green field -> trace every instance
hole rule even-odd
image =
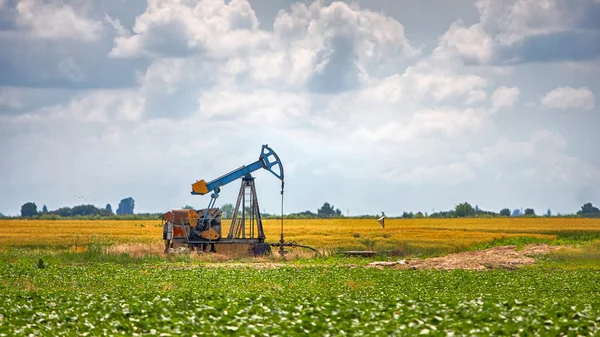
[[[470,271],[384,270],[344,265],[344,259],[333,259],[319,266],[311,265],[309,261],[272,266],[267,262],[246,264],[242,267],[226,265],[215,267],[183,260],[163,261],[149,258],[137,260],[128,257],[76,258],[77,254],[60,255],[18,249],[0,254],[0,336],[104,336],[127,335],[188,336],[283,336],[300,335],[323,336],[391,336],[400,335],[469,336],[544,335],[590,336],[600,334],[600,270],[588,269],[569,270],[540,266],[513,270]]]
[[[600,336],[600,243],[597,231],[569,232],[553,240],[526,236],[508,237],[469,246],[465,250],[480,250],[495,246],[541,244],[563,247],[535,257],[535,265],[501,267],[487,266],[486,271],[452,270],[410,270],[365,268],[370,261],[406,259],[438,255],[440,251],[409,253],[401,257],[381,254],[371,258],[345,257],[335,254],[317,257],[290,254],[285,260],[279,257],[226,259],[218,254],[174,253],[165,258],[161,247],[155,252],[150,244],[136,243],[132,251],[117,250],[112,244],[93,240],[81,250],[53,245],[0,247],[0,336],[132,336],[412,336],[416,335],[457,336]]]

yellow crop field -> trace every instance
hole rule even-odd
[[[385,229],[374,219],[334,219],[284,220],[284,230],[286,240],[321,248],[370,248],[393,249],[407,245],[448,250],[463,249],[471,245],[491,241],[495,239],[525,235],[541,238],[555,238],[558,232],[587,231],[600,232],[600,219],[556,218],[497,218],[485,219],[474,218],[470,219],[386,219]],[[162,241],[162,228],[160,220],[0,220],[0,247],[47,246],[85,246],[92,238],[106,242],[123,243],[154,243]],[[281,220],[270,219],[263,221],[267,242],[275,242],[279,240]],[[224,220],[224,233],[228,230],[228,221]]]

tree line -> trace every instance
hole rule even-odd
[[[115,215],[119,216],[134,215],[135,199],[128,197],[121,200],[115,213],[113,213],[111,204],[107,204],[104,208],[100,208],[94,205],[88,204],[71,207],[61,207],[55,210],[49,210],[45,204],[39,211],[35,202],[27,202],[21,206],[21,217],[31,218],[35,217],[47,219],[52,218],[88,217],[110,217]]]
[[[429,214],[426,212],[408,212],[404,211],[402,215],[393,217],[387,216],[385,217],[392,218],[416,219],[421,218],[478,218],[509,217],[534,217],[543,216],[548,217],[552,216],[573,217],[600,218],[600,209],[589,202],[585,203],[575,214],[553,214],[549,208],[544,214],[536,214],[535,210],[531,208],[509,210],[509,208],[503,208],[498,212],[482,210],[477,205],[473,207],[470,203],[464,202],[457,205],[452,210],[433,212]],[[327,218],[333,218],[350,217],[341,213],[339,209],[333,210],[333,206],[326,202],[325,204],[314,213],[308,210],[303,212],[289,214],[284,216],[285,218],[296,219]],[[351,218],[378,218],[386,214],[382,211],[380,214],[370,215],[367,214],[363,215],[351,216]],[[273,215],[267,214],[262,218],[276,218],[282,216],[274,214]]]
[[[596,217],[600,218],[600,210],[589,202],[584,204],[579,211],[574,214],[562,214],[554,215],[549,208],[545,213],[537,215],[532,208],[510,210],[509,208],[503,208],[498,212],[482,210],[477,205],[473,207],[470,203],[464,202],[457,205],[452,210],[433,212],[431,214],[420,212],[403,212],[402,215],[394,217],[385,216],[389,218],[402,218],[406,219],[421,218],[455,218],[478,217],[484,218],[501,217],[520,217],[555,216]],[[341,218],[349,217],[329,203],[325,202],[322,207],[318,208],[316,213],[309,210],[297,213],[285,214],[283,218],[293,219]],[[231,218],[235,207],[231,204],[224,204],[221,208],[224,218]],[[367,214],[352,216],[349,218],[378,218],[386,214],[382,212],[379,214]],[[280,218],[282,214],[275,214],[261,213],[262,218]]]
[[[45,204],[40,211],[34,202],[28,202],[21,206],[21,217],[29,218],[50,219],[75,218],[92,219],[156,219],[163,213],[152,213],[134,214],[135,200],[129,197],[121,200],[115,213],[113,213],[111,205],[107,204],[103,209],[92,205],[80,205],[72,207],[62,207],[55,210],[49,211]],[[422,218],[455,218],[478,217],[482,218],[501,217],[526,217],[551,216],[600,218],[600,209],[588,201],[574,214],[553,215],[549,208],[544,214],[536,214],[532,208],[510,210],[509,208],[503,208],[498,212],[482,210],[477,205],[473,207],[470,203],[464,202],[457,205],[452,210],[434,212],[430,214],[421,212],[404,212],[399,216],[389,218],[417,219]],[[316,213],[309,210],[297,213],[285,214],[283,218],[292,219],[342,218],[350,217],[342,213],[340,209],[326,201],[321,208],[317,208]],[[219,207],[223,213],[223,218],[231,218],[234,211],[234,206],[228,203]],[[381,214],[368,214],[352,216],[350,218],[377,218],[386,214],[382,211]],[[280,218],[281,214],[260,213],[263,219],[274,218]],[[194,207],[187,205],[181,208],[195,209]]]
[[[503,208],[498,212],[481,210],[477,205],[474,207],[466,201],[455,206],[454,209],[448,211],[434,212],[430,214],[418,212],[416,214],[404,212],[400,218],[423,218],[427,217],[432,218],[453,218],[476,217],[531,217],[544,216],[548,217],[553,216],[568,216],[591,217],[600,217],[600,210],[589,202],[584,204],[575,214],[553,215],[551,210],[549,208],[544,214],[536,214],[534,209],[530,208],[527,208],[523,210],[519,209],[510,210],[509,208]]]

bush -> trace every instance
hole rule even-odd
[[[41,220],[59,220],[63,218],[60,215],[56,214],[52,214],[44,213],[46,214],[42,214],[39,218]]]

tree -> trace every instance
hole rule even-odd
[[[531,208],[527,208],[526,210],[525,208],[524,214],[527,216],[535,216],[535,211]]]
[[[122,199],[119,204],[118,208],[116,212],[117,215],[132,214],[134,213],[134,209],[135,203],[134,199],[130,197],[124,199]]]
[[[600,209],[597,209],[599,208],[593,206],[592,203],[588,202],[589,203],[586,203],[582,206],[580,211],[577,212],[577,214],[582,215],[595,214],[600,213]]]
[[[48,213],[48,210],[46,205],[43,205],[42,212],[43,213]]]
[[[406,218],[409,219],[414,217],[414,214],[411,212],[407,213],[405,210],[402,215],[402,218]]]
[[[334,212],[334,210],[332,206],[327,202],[325,202],[322,207],[317,210],[317,213],[319,217],[330,217]]]
[[[21,216],[24,217],[30,217],[34,216],[38,214],[37,206],[35,203],[31,202],[26,202],[28,203],[23,204],[21,208]]]
[[[521,214],[519,209],[514,209],[511,216],[516,217],[520,216]]]
[[[332,217],[336,215],[337,214],[341,215],[341,211],[340,210],[336,210],[333,205],[331,205],[327,202],[325,202],[322,207],[317,210],[317,215],[320,217]]]
[[[74,206],[71,210],[71,215],[74,216],[86,216],[99,215],[103,212],[95,206],[90,204],[87,205],[82,205]]]
[[[506,208],[505,208],[501,210],[499,214],[502,216],[506,217],[510,217],[511,216],[511,212],[510,209]]]
[[[194,209],[194,207],[189,205],[185,205],[187,206],[183,206],[182,209]]]
[[[546,217],[547,215],[548,217],[552,216],[552,213],[550,209],[548,209],[546,213]]]
[[[306,210],[306,211],[298,213],[294,213],[290,214],[290,217],[293,218],[299,218],[306,219],[317,218],[318,216],[318,215],[308,210]]]
[[[420,212],[418,212],[413,216],[417,219],[420,219],[425,217],[423,213],[419,211]]]
[[[112,207],[110,204],[107,204],[105,208],[105,209],[109,215],[112,215],[113,214]]]
[[[475,213],[475,209],[467,202],[465,202],[460,204],[455,207],[455,213],[456,217],[464,217],[473,216]]]
[[[62,207],[54,211],[50,212],[52,214],[56,214],[62,217],[68,217],[72,215],[70,207]]]
[[[223,214],[223,218],[229,219],[232,218],[234,210],[234,206],[230,203],[225,203],[227,204],[222,205],[221,210]]]
[[[456,217],[455,215],[455,211],[453,210],[448,211],[433,212],[428,216],[431,218],[452,218]]]

